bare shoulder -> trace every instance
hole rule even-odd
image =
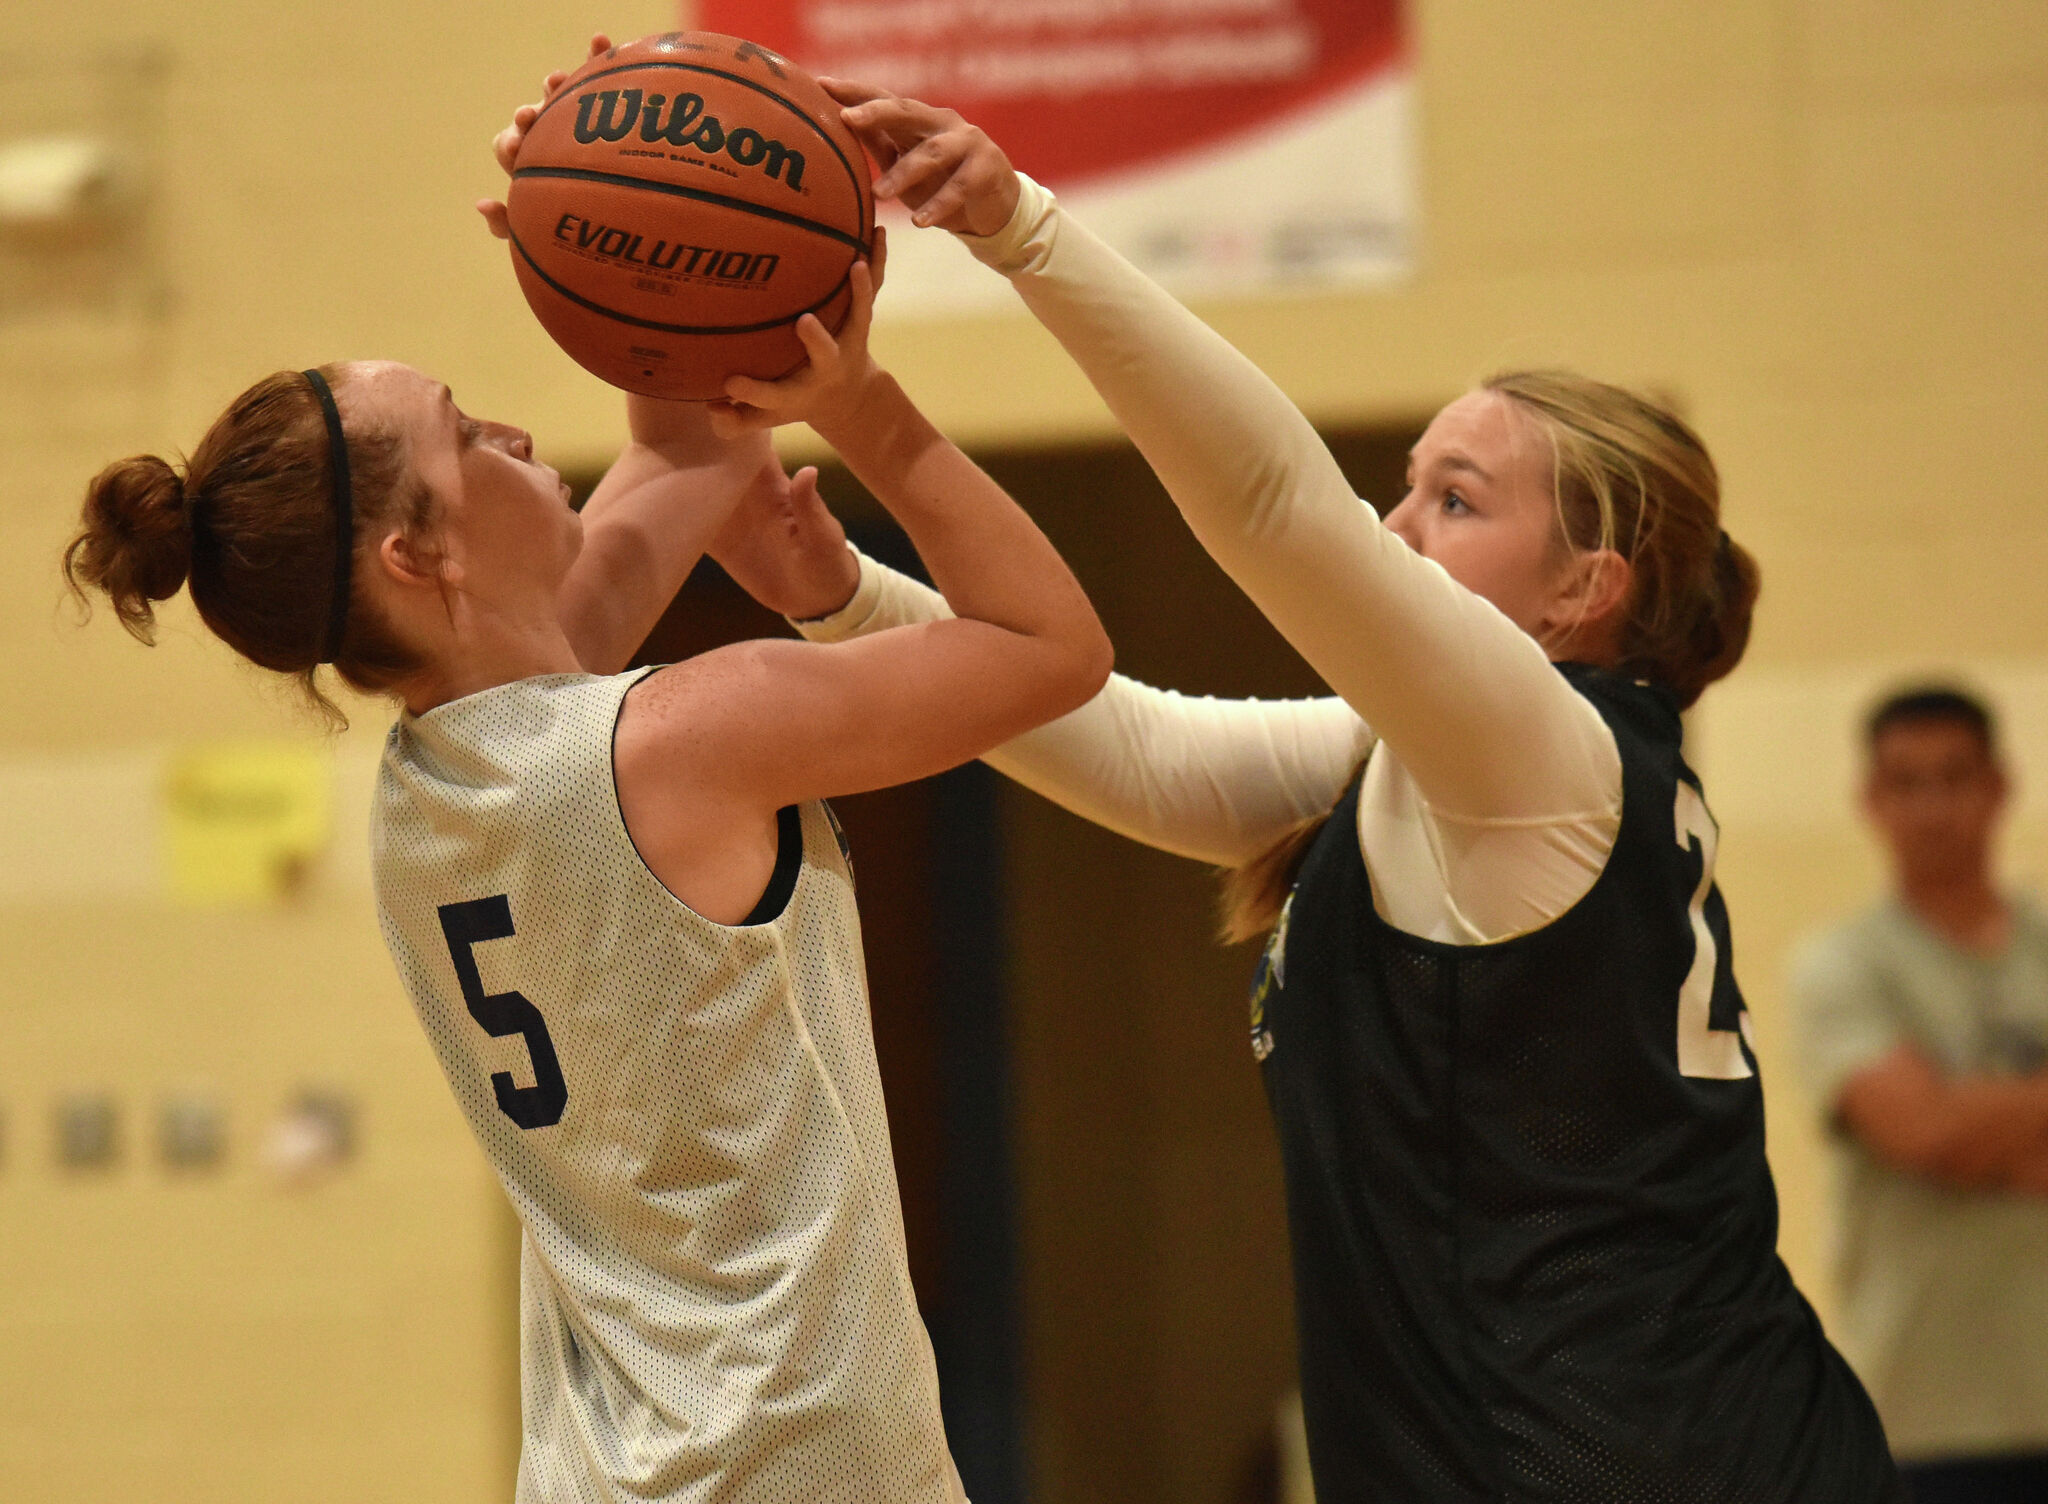
[[[734,738],[757,726],[768,707],[764,700],[779,680],[794,668],[808,645],[773,638],[731,644],[649,673],[628,692],[621,711],[613,751],[621,776],[651,760],[658,760],[666,776],[675,776],[700,756],[715,766],[731,759]]]
[[[628,692],[616,728],[613,757],[620,810],[630,836],[650,869],[676,897],[699,914],[723,924],[737,924],[759,898],[778,855],[776,802],[759,784],[760,751],[776,718],[764,694],[782,676],[777,667],[795,644],[770,640],[730,645],[649,674]]]

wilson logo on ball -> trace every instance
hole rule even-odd
[[[712,156],[722,153],[740,166],[761,169],[769,179],[785,182],[792,191],[800,191],[806,162],[803,153],[748,127],[728,133],[718,117],[706,114],[703,97],[694,93],[677,94],[671,99],[660,93],[645,94],[637,89],[589,91],[578,96],[574,139],[581,144],[622,141],[636,130],[641,141],[694,148]]]
[[[809,356],[795,329],[807,315],[837,333],[854,305],[851,265],[870,252],[874,230],[869,164],[835,100],[800,67],[737,37],[697,32],[665,33],[590,56],[534,116],[519,146],[505,200],[513,268],[528,303],[546,331],[588,372],[630,391],[671,401],[719,399],[733,374],[773,381],[801,368]]]

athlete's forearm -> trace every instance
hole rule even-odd
[[[1002,627],[1107,674],[1110,646],[1091,605],[1054,547],[1003,489],[933,427],[891,378],[878,372],[864,382],[858,399],[809,421],[904,528],[955,615]]]
[[[1938,1110],[1941,1120],[1930,1167],[1933,1173],[1967,1185],[2002,1185],[2024,1175],[2048,1147],[2048,1076],[2017,1079],[1963,1078],[1949,1082]]]
[[[962,237],[978,256],[1009,275],[1026,303],[1083,369],[1159,476],[1204,546],[1324,678],[1396,752],[1438,810],[1471,818],[1532,818],[1606,808],[1619,800],[1619,757],[1597,714],[1559,678],[1535,643],[1493,608],[1407,549],[1359,499],[1307,420],[1251,362],[1028,183],[1010,227],[985,241]]]
[[[1371,733],[1342,701],[1227,701],[1183,696],[1117,675],[1084,707],[987,753],[983,759],[1007,776],[1094,823],[1158,848],[1218,865],[1236,865],[1256,854],[1296,821],[1329,809],[1371,744]],[[795,623],[812,640],[836,641],[952,614],[936,591],[862,556],[853,598],[831,617]]]
[[[2005,1184],[2030,1170],[2048,1145],[2048,1073],[2012,1078],[1943,1075],[1915,1048],[1906,1045],[1845,1083],[1839,1106],[1844,1121],[1874,1154],[1899,1168],[1964,1188],[1988,1188]]]
[[[712,435],[701,404],[666,403],[637,397],[628,400],[630,442],[583,507],[584,545],[560,593],[562,621],[581,662],[590,672],[611,673],[624,668],[652,630],[747,487],[781,474],[766,433],[727,442]]]

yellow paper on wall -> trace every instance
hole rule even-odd
[[[285,898],[300,885],[310,864],[331,838],[333,795],[331,756],[324,748],[289,742],[246,742],[194,747],[175,753],[167,766],[163,789],[164,854],[171,893],[178,900],[204,906],[259,904]]]

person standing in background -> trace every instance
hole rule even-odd
[[[1792,999],[1803,1068],[1842,1152],[1836,1255],[1842,1301],[1835,1336],[1871,1392],[1918,1504],[2040,1504],[2048,1499],[2048,914],[2028,895],[1999,888],[1993,849],[2010,790],[1990,711],[1973,696],[1937,686],[1893,695],[1867,721],[1863,808],[1891,857],[1894,892],[1864,913],[1808,942],[1797,963]]]

